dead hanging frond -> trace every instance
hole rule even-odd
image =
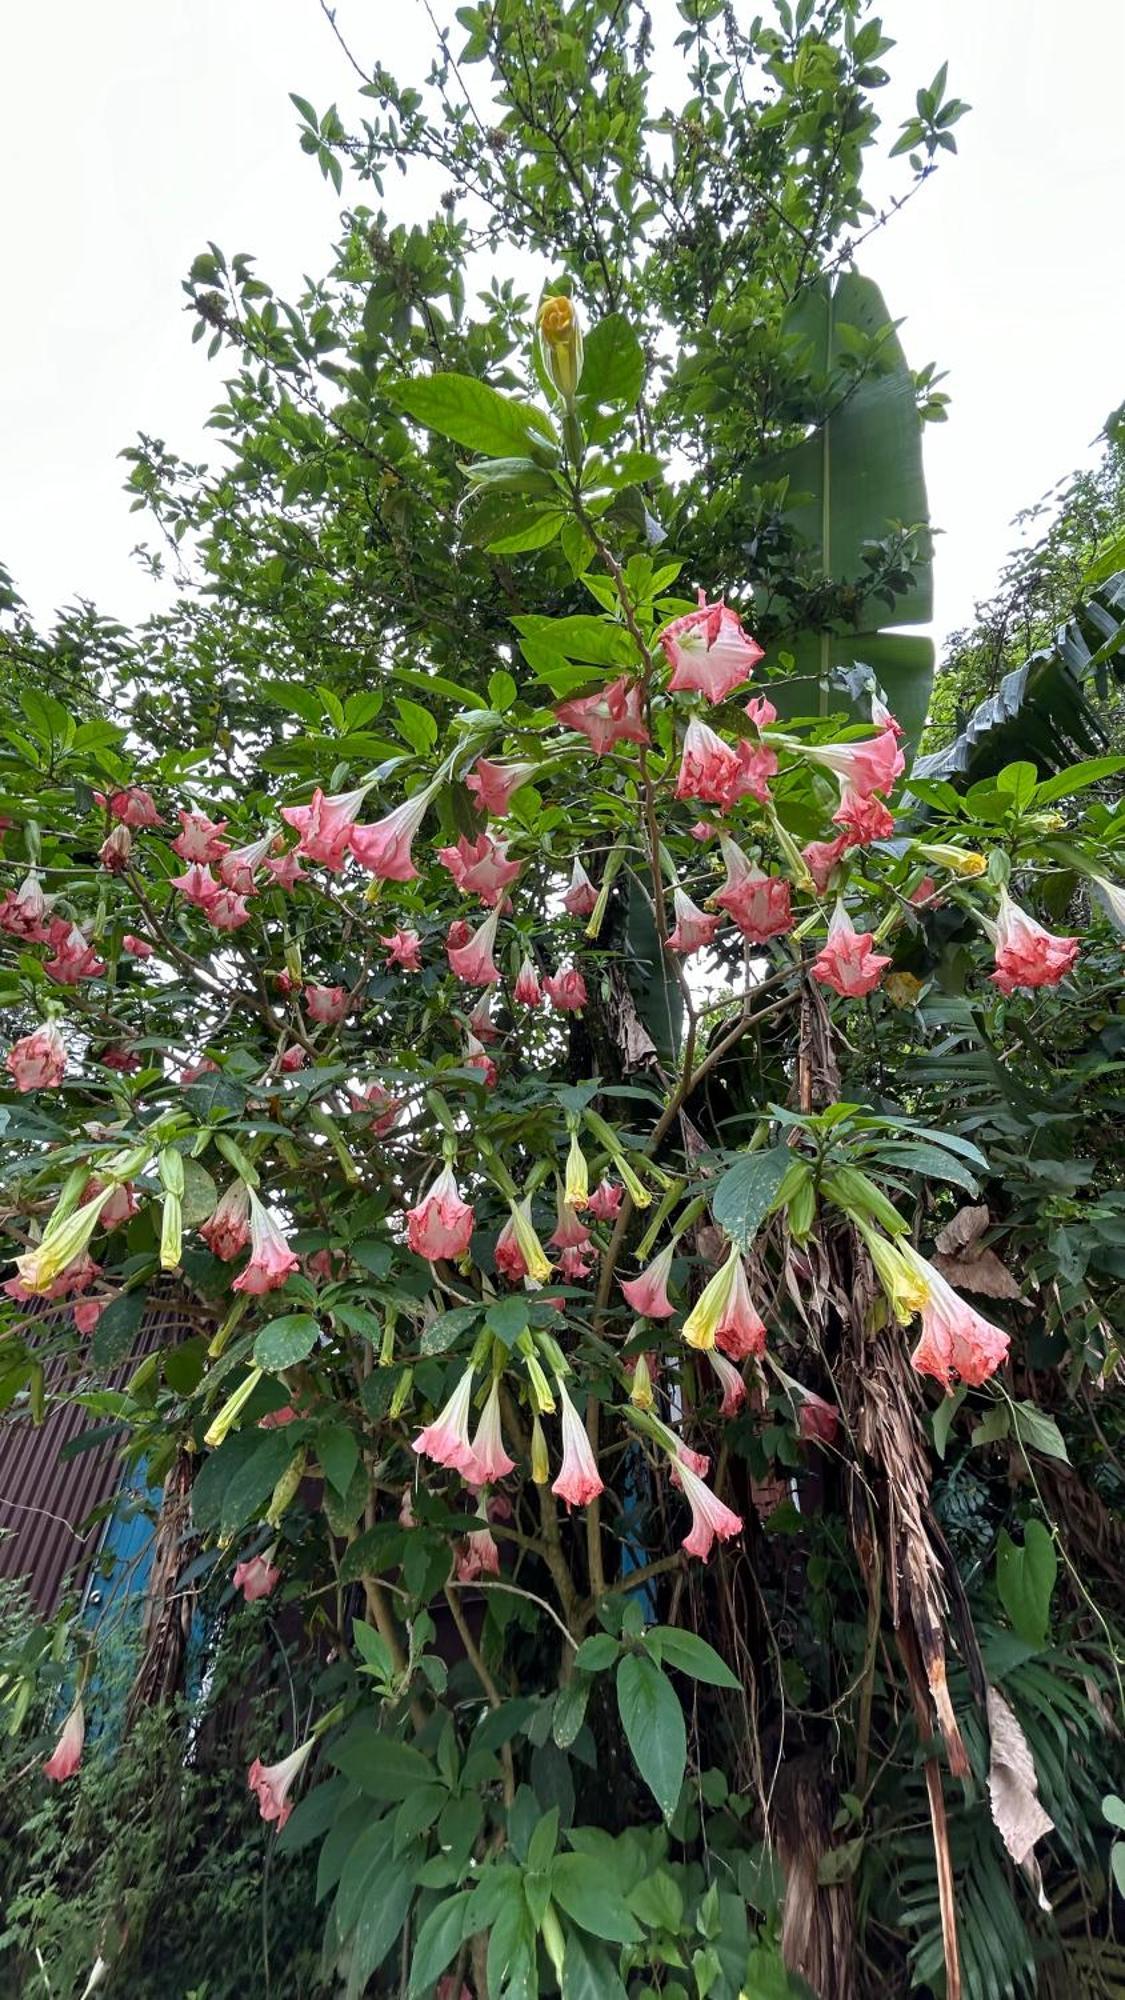
[[[966,1205],[961,1208],[935,1239],[934,1267],[951,1283],[959,1288],[993,1298],[1019,1299],[1022,1295],[1020,1285],[992,1248],[981,1247],[980,1240],[992,1221],[986,1205]]]
[[[993,1819],[1007,1849],[1027,1877],[1043,1910],[1052,1907],[1044,1892],[1038,1860],[1034,1852],[1035,1844],[1054,1828],[1054,1823],[1039,1801],[1037,1775],[1032,1754],[1021,1725],[999,1691],[989,1683],[987,1690],[987,1709],[991,1748],[988,1785]]]
[[[141,1659],[129,1697],[127,1727],[131,1726],[142,1709],[167,1700],[179,1689],[196,1596],[195,1589],[177,1587],[191,1544],[191,1490],[196,1462],[187,1452],[179,1453],[165,1481],[146,1591],[141,1641]]]
[[[833,1051],[831,1023],[822,989],[807,977],[801,987],[796,1078],[794,1095],[798,1106],[805,1114],[839,1101],[841,1085],[840,1075]]]

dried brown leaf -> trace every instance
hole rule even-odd
[[[992,1249],[983,1249],[969,1255],[951,1255],[935,1254],[932,1260],[935,1268],[955,1287],[992,1298],[1018,1299],[1021,1295],[1021,1287]]]
[[[946,1256],[967,1250],[976,1243],[989,1225],[990,1215],[986,1205],[967,1205],[962,1207],[936,1237],[935,1248]]]
[[[1043,1892],[1039,1868],[1034,1849],[1036,1842],[1054,1829],[1054,1823],[1039,1801],[1037,1776],[1030,1748],[1017,1718],[997,1689],[990,1684],[987,1690],[987,1711],[991,1744],[989,1790],[993,1819],[1010,1855],[1021,1866],[1038,1895],[1041,1907],[1050,1908]]]

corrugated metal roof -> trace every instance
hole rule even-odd
[[[0,1427],[0,1577],[25,1579],[33,1602],[42,1616],[50,1616],[67,1590],[80,1591],[102,1540],[103,1522],[87,1525],[90,1513],[112,1497],[121,1479],[115,1439],[60,1459],[62,1448],[101,1422],[78,1404],[61,1402],[50,1407],[42,1426],[34,1427],[29,1415],[7,1413]],[[195,1328],[179,1312],[174,1298],[157,1301],[146,1314],[131,1354],[99,1387],[122,1386],[145,1355]],[[71,1364],[63,1357],[47,1366],[47,1402],[72,1375]]]

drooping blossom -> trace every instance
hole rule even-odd
[[[423,1429],[413,1441],[412,1448],[416,1454],[428,1457],[437,1464],[459,1472],[473,1485],[485,1484],[468,1437],[468,1425],[474,1376],[475,1371],[471,1363],[463,1373],[447,1402],[431,1423]]]
[[[106,807],[113,818],[131,828],[137,829],[159,827],[162,823],[159,813],[149,793],[142,787],[132,786],[115,791],[107,800],[102,794],[95,792],[95,801]]]
[[[1009,1334],[986,1319],[962,1298],[927,1259],[923,1258],[907,1240],[901,1239],[895,1246],[925,1292],[925,1302],[921,1305],[922,1333],[910,1361],[917,1372],[934,1377],[948,1393],[956,1377],[969,1386],[978,1387],[991,1377],[1007,1358],[1010,1344]]]
[[[88,1182],[83,1194],[83,1200],[88,1200],[101,1193],[104,1186],[109,1186],[110,1191],[100,1217],[101,1225],[108,1230],[118,1227],[140,1212],[132,1181],[104,1183],[98,1176],[93,1176]]]
[[[749,860],[738,845],[724,833],[719,838],[727,873],[723,887],[711,899],[718,907],[726,911],[749,942],[762,943],[773,937],[787,932],[792,928],[791,885],[786,877],[770,876]]]
[[[279,1831],[284,1827],[293,1808],[287,1795],[303,1769],[315,1745],[315,1738],[310,1737],[286,1758],[272,1766],[263,1766],[259,1759],[255,1759],[248,1772],[248,1788],[257,1794],[261,1818],[268,1822],[275,1822]]]
[[[838,1407],[813,1392],[804,1388],[801,1393],[798,1415],[798,1433],[802,1440],[830,1445],[834,1442],[838,1432],[839,1414]]]
[[[557,1383],[561,1407],[562,1439],[563,1456],[560,1471],[551,1486],[551,1491],[569,1506],[584,1506],[600,1495],[604,1488],[586,1429],[561,1379]]]
[[[583,1152],[577,1129],[572,1129],[565,1166],[564,1184],[562,1197],[564,1205],[577,1210],[585,1209],[589,1203],[589,1179],[588,1164]]]
[[[305,1005],[310,1020],[323,1025],[338,1025],[345,1017],[350,1007],[350,996],[346,988],[341,985],[328,986],[317,984],[306,984],[304,988]]]
[[[561,1277],[568,1282],[581,1282],[588,1276],[595,1260],[595,1254],[592,1244],[588,1243],[584,1246],[576,1245],[564,1249],[561,1253],[558,1266]]]
[[[689,1504],[692,1516],[691,1530],[681,1543],[686,1553],[706,1561],[716,1539],[726,1540],[742,1532],[743,1519],[722,1503],[687,1461],[681,1451],[674,1462],[676,1480]]]
[[[827,892],[832,874],[842,861],[851,844],[846,832],[830,842],[811,842],[802,851],[802,857],[808,869],[818,894],[823,895]]]
[[[298,1044],[294,1043],[283,1051],[278,1059],[277,1066],[279,1071],[283,1074],[295,1074],[306,1066],[307,1058],[307,1052]]]
[[[623,1365],[630,1378],[629,1400],[634,1407],[647,1411],[654,1407],[655,1401],[652,1361],[648,1354],[643,1352],[633,1357],[623,1357]]]
[[[506,889],[519,877],[522,863],[507,860],[507,844],[503,839],[495,840],[485,831],[472,840],[460,835],[455,845],[438,848],[437,857],[452,876],[457,887],[466,893],[475,894],[488,908],[500,904]]]
[[[498,1076],[497,1065],[478,1038],[470,1033],[466,1038],[463,1066],[477,1070],[486,1089],[494,1089]]]
[[[935,901],[937,885],[933,876],[926,874],[919,882],[909,895],[907,900],[916,907],[926,909],[935,909],[942,906],[940,902]]]
[[[73,925],[56,945],[53,957],[44,962],[44,972],[58,984],[74,985],[83,980],[102,976],[106,969],[104,961],[100,960],[93,945],[79,927]]]
[[[871,695],[871,721],[880,732],[890,731],[898,740],[905,736],[905,730],[878,695]]]
[[[294,854],[327,867],[333,872],[339,872],[347,856],[359,813],[369,786],[362,786],[346,793],[327,796],[317,787],[308,805],[280,808],[281,818],[298,831],[300,836]]]
[[[756,664],[763,658],[763,649],[744,631],[740,617],[722,602],[709,605],[701,589],[697,609],[671,622],[660,635],[660,643],[673,672],[668,684],[669,691],[699,691],[713,703],[724,701],[733,689],[749,679]]]
[[[115,826],[99,848],[99,861],[107,872],[118,874],[125,872],[129,865],[133,846],[132,833],[127,825],[119,823]]]
[[[833,823],[842,827],[847,846],[856,847],[892,837],[895,829],[894,817],[880,799],[874,795],[866,796],[845,785],[837,811],[832,815]]]
[[[467,1254],[475,1218],[472,1206],[463,1201],[451,1166],[447,1163],[432,1183],[425,1197],[406,1214],[408,1241],[410,1250],[432,1262],[447,1258],[458,1259]]]
[[[757,696],[751,698],[745,705],[744,712],[756,728],[761,731],[773,725],[777,719],[777,709],[767,696]]]
[[[666,1293],[674,1251],[674,1243],[669,1243],[636,1279],[619,1281],[622,1293],[635,1312],[649,1319],[659,1319],[671,1316],[676,1310]]]
[[[170,886],[178,891],[188,903],[207,911],[221,891],[221,887],[212,874],[209,866],[201,863],[190,863],[182,876],[170,878]]]
[[[7,1297],[24,1304],[35,1298],[44,1298],[52,1302],[79,1294],[88,1289],[102,1273],[102,1269],[87,1252],[80,1252],[53,1277],[44,1283],[38,1281],[43,1275],[33,1264],[29,1271],[22,1269],[29,1261],[24,1256],[17,1260],[17,1269],[20,1274],[6,1280],[0,1288]]]
[[[247,1265],[233,1282],[232,1289],[252,1295],[264,1294],[283,1286],[291,1274],[299,1268],[299,1258],[290,1248],[284,1235],[253,1190],[248,1189],[251,1255]]]
[[[51,900],[44,893],[38,876],[33,867],[28,873],[18,891],[6,890],[0,905],[0,927],[10,936],[32,942],[44,942],[48,941]]]
[[[72,1317],[76,1330],[85,1337],[93,1333],[108,1301],[104,1300],[81,1300],[72,1307]]]
[[[57,1022],[51,1021],[18,1040],[8,1053],[6,1064],[18,1091],[22,1093],[44,1088],[55,1088],[62,1080],[67,1068],[67,1052]]]
[[[205,812],[189,811],[180,808],[181,831],[170,844],[172,852],[186,863],[208,864],[219,860],[226,851],[227,843],[221,838],[228,824],[226,820],[212,821]]]
[[[876,793],[889,794],[905,767],[905,761],[894,730],[887,728],[876,736],[859,742],[833,745],[804,745],[801,750],[807,760],[830,770],[837,779],[843,792],[850,789],[861,798],[868,798]]]
[[[218,874],[223,886],[243,896],[252,896],[255,892],[255,876],[263,864],[276,836],[271,831],[256,841],[224,852],[218,861]]]
[[[566,1200],[564,1188],[560,1184],[556,1195],[557,1215],[556,1229],[548,1240],[550,1245],[561,1250],[583,1248],[591,1242],[590,1230],[584,1220]]]
[[[741,782],[734,796],[751,795],[764,805],[769,799],[769,780],[778,774],[778,761],[776,753],[770,745],[763,742],[752,743],[746,739],[741,739],[735,748],[741,767]]]
[[[697,798],[726,809],[742,794],[745,771],[739,753],[696,716],[692,716],[687,726],[675,796],[680,799]]]
[[[474,793],[482,810],[491,816],[502,817],[507,814],[512,796],[531,778],[536,768],[532,762],[516,761],[510,764],[496,763],[480,757],[465,779],[468,790]]]
[[[385,967],[389,969],[397,966],[406,972],[417,972],[422,970],[421,951],[421,938],[417,931],[399,926],[392,933],[381,936],[380,941],[386,949]]]
[[[513,991],[513,998],[522,1005],[535,1009],[542,1005],[543,993],[536,968],[530,957],[524,957]]]
[[[720,1406],[720,1415],[729,1418],[737,1414],[747,1396],[747,1388],[741,1372],[718,1348],[710,1348],[706,1350],[708,1360],[723,1391]]]
[[[447,941],[447,957],[451,968],[458,977],[467,983],[477,985],[491,985],[499,982],[500,973],[493,956],[500,914],[498,905],[475,931],[471,931],[466,941],[455,947]]]
[[[677,883],[673,892],[675,924],[667,939],[668,948],[686,955],[694,953],[710,944],[722,921],[720,916],[706,915]]]
[[[266,856],[264,863],[265,870],[271,877],[275,887],[284,891],[291,891],[301,882],[308,879],[306,871],[300,867],[300,844],[279,856]]]
[[[271,1564],[266,1554],[259,1554],[249,1559],[238,1562],[233,1573],[233,1586],[236,1590],[241,1589],[246,1603],[251,1603],[270,1596],[281,1578],[281,1570]]]
[[[686,1464],[699,1478],[705,1478],[710,1468],[710,1458],[708,1454],[697,1451],[690,1447],[681,1439],[676,1439],[675,1455],[670,1468],[671,1481],[675,1485],[680,1486],[680,1468]]]
[[[1018,988],[1037,988],[1056,985],[1072,968],[1081,948],[1077,938],[1057,936],[1049,932],[1012,900],[1006,888],[1001,887],[996,924],[988,926],[995,942],[995,968],[990,978],[1004,994],[1009,994]]]
[[[500,1390],[500,1377],[495,1377],[482,1410],[470,1447],[479,1477],[478,1484],[493,1484],[515,1470],[515,1463],[504,1450],[501,1427]]]
[[[365,1086],[362,1091],[351,1093],[352,1106],[357,1112],[371,1113],[370,1127],[375,1137],[387,1137],[394,1128],[404,1102],[379,1081],[375,1080]]]
[[[692,1348],[709,1349],[717,1345],[736,1362],[765,1351],[766,1329],[752,1302],[741,1253],[733,1241],[725,1262],[709,1281],[684,1323],[683,1338]]]
[[[884,970],[891,962],[890,956],[872,951],[873,933],[856,931],[842,901],[838,900],[829,928],[827,940],[811,966],[812,975],[820,982],[829,986],[842,997],[859,997],[873,991],[879,984]]]
[[[150,958],[153,954],[153,946],[145,940],[131,933],[125,933],[122,939],[122,949],[126,954],[139,960]]]
[[[94,1059],[103,1066],[124,1074],[136,1073],[141,1068],[141,1058],[139,1054],[119,1044],[111,1044],[102,1049]]]
[[[700,818],[689,830],[690,837],[702,844],[712,839],[718,830],[714,823]]]
[[[599,691],[584,697],[567,700],[557,705],[554,712],[560,723],[580,731],[587,737],[595,754],[600,757],[620,742],[631,742],[645,746],[651,741],[641,715],[641,690],[639,684],[622,675]]]
[[[205,918],[215,929],[228,932],[239,928],[251,918],[245,898],[232,890],[221,886],[204,909]]]
[[[458,1547],[455,1558],[455,1575],[458,1582],[471,1583],[483,1576],[498,1576],[500,1572],[499,1549],[490,1528],[486,1525],[470,1532]]]
[[[359,864],[381,880],[406,881],[416,878],[418,872],[413,863],[411,853],[412,842],[420,827],[430,804],[433,791],[426,789],[406,800],[379,821],[353,829],[350,839],[351,852]]]
[[[542,983],[544,992],[553,1007],[560,1012],[581,1012],[589,999],[583,974],[571,964],[559,968],[553,975],[545,976]]]
[[[472,1034],[483,1043],[492,1043],[499,1039],[499,1031],[492,1018],[492,1005],[495,988],[488,987],[467,1017],[467,1025]]]
[[[615,1219],[620,1209],[624,1192],[623,1187],[604,1178],[588,1201],[588,1213],[600,1221],[610,1221]]]
[[[43,1766],[43,1773],[49,1780],[57,1782],[65,1781],[77,1773],[81,1763],[85,1733],[85,1721],[82,1701],[80,1696],[75,1702],[67,1717],[57,1744],[51,1756]]]
[[[322,1246],[304,1257],[304,1268],[306,1275],[315,1280],[329,1282],[343,1276],[347,1266],[347,1254],[343,1250]]]
[[[562,899],[564,906],[570,915],[580,918],[590,915],[596,906],[598,894],[579,858],[574,856],[569,886]]]

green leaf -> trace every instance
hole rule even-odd
[[[296,1852],[327,1833],[336,1819],[349,1791],[346,1779],[337,1774],[320,1783],[298,1800],[278,1837],[278,1850],[284,1852]]]
[[[373,1866],[365,1880],[362,1901],[351,1947],[345,2000],[357,2000],[367,1991],[369,1978],[387,1955],[402,1931],[414,1894],[414,1878],[417,1861],[413,1855],[405,1854],[397,1858],[384,1857]]]
[[[577,1670],[556,1695],[552,1717],[552,1737],[559,1749],[567,1749],[575,1742],[584,1721],[590,1692],[590,1681]]]
[[[360,1450],[358,1440],[350,1427],[342,1423],[331,1423],[320,1426],[316,1436],[316,1451],[321,1466],[332,1486],[342,1495],[346,1495],[359,1462]]]
[[[939,1458],[944,1462],[952,1423],[967,1394],[967,1388],[963,1383],[954,1392],[947,1394],[934,1413],[932,1419],[932,1429],[934,1446]]]
[[[618,1641],[606,1633],[597,1633],[582,1641],[577,1651],[574,1664],[586,1673],[603,1671],[614,1663],[620,1650]]]
[[[451,1963],[463,1941],[472,1895],[471,1891],[461,1891],[438,1904],[429,1914],[419,1930],[413,1949],[410,1970],[410,1996],[415,2000],[434,1984]]]
[[[574,1852],[557,1856],[551,1870],[551,1894],[561,1909],[585,1930],[606,1941],[624,1944],[636,1942],[641,1936],[640,1929],[622,1897],[608,1880],[602,1866],[589,1855]]]
[[[1057,1558],[1052,1537],[1040,1521],[1032,1519],[1025,1524],[1023,1548],[1016,1545],[1004,1529],[1000,1531],[996,1565],[996,1579],[999,1596],[1017,1634],[1029,1644],[1039,1648],[1046,1644],[1051,1601],[1057,1574]]]
[[[645,1654],[627,1652],[619,1662],[616,1678],[618,1706],[623,1728],[638,1769],[666,1820],[670,1819],[678,1801],[686,1764],[686,1731],[680,1703],[669,1680]]]
[[[639,666],[635,645],[627,631],[614,621],[589,614],[577,614],[556,618],[539,615],[520,615],[511,621],[523,639],[564,659],[608,667]]]
[[[626,1990],[614,1961],[614,1955],[578,1932],[567,1929],[562,1984],[562,2000],[626,2000]]]
[[[256,1337],[253,1353],[254,1364],[268,1371],[279,1371],[297,1365],[311,1353],[318,1340],[320,1330],[316,1318],[308,1313],[293,1313],[281,1316],[270,1322]]]
[[[655,1626],[644,1635],[644,1644],[657,1660],[710,1685],[738,1690],[742,1684],[724,1660],[710,1644],[692,1632],[677,1627]]]
[[[208,1074],[184,1088],[185,1101],[197,1120],[203,1123],[215,1122],[224,1114],[237,1114],[245,1107],[246,1093],[242,1087],[221,1074]]]
[[[745,1154],[723,1174],[716,1186],[712,1200],[712,1212],[716,1222],[741,1249],[748,1248],[772,1203],[793,1157],[791,1150],[783,1145]]]
[[[1012,799],[1017,810],[1021,811],[1030,803],[1036,792],[1038,776],[1035,764],[1021,760],[1004,766],[996,775],[996,784],[999,791]]]
[[[1034,1405],[1025,1401],[1014,1404],[1012,1411],[1016,1434],[1022,1443],[1046,1456],[1069,1462],[1066,1444],[1057,1422]]]
[[[435,1771],[428,1758],[415,1748],[376,1729],[370,1722],[358,1722],[328,1752],[330,1762],[366,1794],[379,1799],[402,1801],[419,1785],[435,1782]]]
[[[666,1870],[657,1869],[634,1887],[627,1898],[630,1909],[646,1927],[676,1934],[679,1930],[683,1916],[683,1896],[678,1884]]]
[[[212,1214],[218,1201],[218,1189],[211,1175],[198,1161],[186,1156],[183,1160],[184,1185],[181,1205],[184,1228],[194,1228]]]
[[[401,696],[395,699],[400,731],[408,743],[422,756],[428,755],[437,741],[437,725],[429,711],[407,697]]]
[[[594,403],[637,403],[643,389],[646,367],[644,354],[639,340],[628,320],[621,313],[610,313],[601,318],[591,329],[584,342],[583,366],[579,386],[579,400]]]
[[[420,1343],[420,1352],[424,1355],[436,1355],[446,1352],[480,1316],[481,1307],[476,1305],[451,1308],[441,1313],[423,1330]]]
[[[496,1299],[488,1306],[485,1316],[485,1325],[500,1341],[510,1348],[528,1325],[528,1305],[525,1297],[520,1295]]]
[[[255,1436],[254,1449],[234,1473],[223,1494],[220,1523],[223,1534],[231,1535],[260,1512],[292,1457],[293,1448],[284,1428]]]
[[[143,1322],[148,1294],[142,1289],[121,1293],[106,1306],[99,1318],[93,1335],[90,1352],[93,1368],[100,1373],[108,1373],[120,1365],[130,1354]]]
[[[1125,1801],[1115,1794],[1106,1794],[1102,1800],[1102,1807],[1103,1815],[1107,1822],[1120,1830],[1125,1831]]]
[[[486,545],[490,552],[501,554],[512,554],[532,551],[547,546],[557,538],[568,517],[558,507],[522,508],[518,517],[519,525],[509,527],[503,534],[489,538]]]
[[[524,454],[530,444],[540,447],[551,438],[551,425],[543,413],[501,393],[475,378],[452,373],[441,372],[400,383],[392,391],[396,403],[418,422],[467,448],[495,458]]]

